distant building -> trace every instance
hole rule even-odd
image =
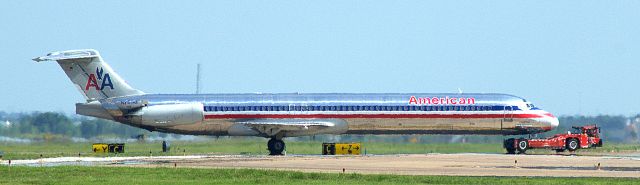
[[[6,120],[4,125],[3,126],[7,127],[11,126],[11,122],[7,120]]]

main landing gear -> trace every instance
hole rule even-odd
[[[282,153],[285,149],[285,143],[281,139],[277,139],[274,137],[275,138],[271,138],[268,142],[268,149],[270,153],[269,155],[283,155],[283,153]]]

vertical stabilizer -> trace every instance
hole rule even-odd
[[[84,96],[88,102],[108,98],[144,94],[142,91],[133,88],[129,85],[105,62],[96,50],[90,49],[84,49],[82,50],[72,50],[49,53],[45,56],[34,58],[33,60],[38,62],[43,61],[53,60],[57,61],[74,85]]]

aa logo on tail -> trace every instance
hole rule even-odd
[[[109,73],[103,73],[103,69],[100,67],[99,69],[97,66],[95,74],[93,73],[89,74],[89,76],[85,90],[87,91],[92,87],[94,87],[96,91],[97,90],[102,90],[106,87],[109,87],[110,89],[114,89]],[[99,84],[98,82],[100,82],[100,86]]]

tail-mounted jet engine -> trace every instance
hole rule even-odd
[[[145,106],[137,110],[124,115],[130,122],[141,125],[148,126],[170,126],[199,123],[202,122],[204,118],[204,114],[203,105],[199,103],[190,103],[186,104],[171,104],[151,105]]]

